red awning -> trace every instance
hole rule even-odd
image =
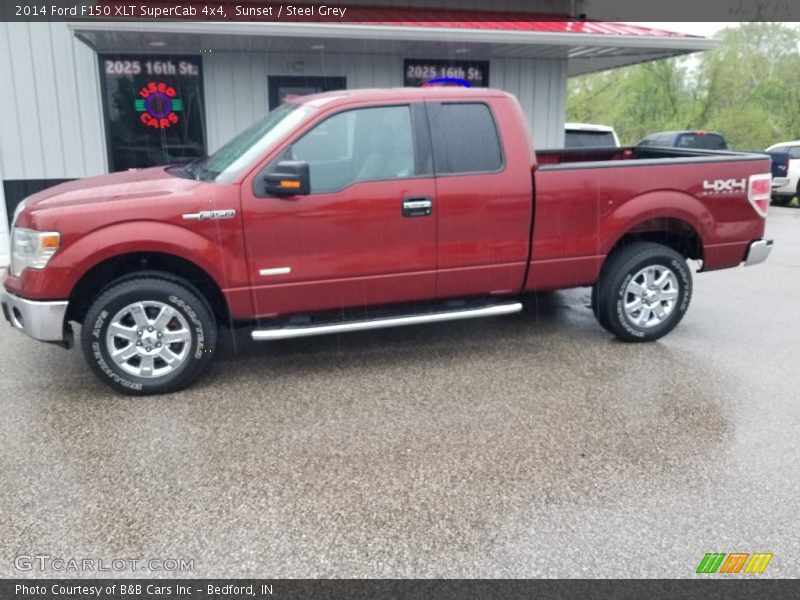
[[[584,20],[574,20],[566,14],[426,8],[373,6],[338,4],[329,6],[299,2],[268,2],[220,0],[211,11],[206,1],[188,0],[177,5],[166,0],[150,0],[137,7],[126,7],[118,0],[100,0],[96,6],[106,7],[92,15],[101,19],[116,18],[157,21],[162,20],[228,21],[274,23],[332,23],[437,28],[563,34],[579,34],[632,36],[656,38],[690,38],[695,36],[621,23]]]

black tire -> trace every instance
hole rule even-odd
[[[213,356],[217,338],[217,326],[213,312],[204,298],[188,284],[182,284],[175,280],[147,276],[128,279],[107,287],[90,307],[83,322],[81,345],[86,360],[99,379],[115,390],[126,394],[139,396],[175,392],[188,386],[200,375]],[[133,355],[122,364],[112,358],[110,345]],[[124,336],[107,336],[113,322],[118,330],[124,329]],[[163,325],[154,318],[163,313]],[[164,336],[182,341],[167,342]],[[149,369],[152,376],[140,376]],[[143,314],[146,321],[137,321]],[[165,358],[176,364],[171,365]]]
[[[792,196],[774,195],[771,198],[771,204],[778,206],[786,206],[792,201]]]
[[[667,246],[649,242],[637,242],[620,248],[611,254],[603,268],[593,295],[596,317],[600,325],[624,341],[635,342],[653,341],[665,335],[677,326],[689,306],[692,292],[692,277],[688,266],[683,256]],[[659,280],[663,275],[667,288],[662,290],[642,291],[643,295],[648,294],[646,303],[638,311],[626,312],[626,302],[638,300],[630,288],[637,286],[640,276],[644,282],[644,271],[651,266],[654,274]],[[657,311],[649,307],[656,307],[664,316],[663,320],[656,316]],[[674,300],[661,300],[662,293],[666,296],[675,296]],[[645,325],[636,320],[646,320]]]
[[[591,290],[591,296],[590,305],[593,313],[598,322],[603,328],[612,333],[613,332],[603,313],[599,311],[598,294],[598,285],[594,285]]]

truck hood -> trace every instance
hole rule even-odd
[[[72,181],[57,185],[32,195],[27,199],[26,210],[33,211],[50,208],[61,208],[83,205],[96,202],[108,202],[116,200],[129,200],[137,198],[156,199],[184,193],[202,184],[201,182],[172,175],[166,171],[167,167],[154,167],[140,170],[126,171]]]

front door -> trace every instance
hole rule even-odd
[[[325,118],[285,149],[256,179],[253,186],[243,187],[243,204],[246,242],[255,309],[259,317],[434,298],[436,283],[436,250],[435,183],[422,103],[346,110]],[[278,198],[259,192],[259,179],[281,160],[305,161],[310,167],[311,195]]]
[[[269,110],[273,110],[283,103],[288,97],[299,96],[337,90],[346,89],[346,77],[311,76],[268,76]]]

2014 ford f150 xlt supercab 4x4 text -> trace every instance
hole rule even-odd
[[[124,172],[62,184],[28,197],[13,217],[11,267],[4,280],[3,312],[14,327],[37,339],[71,346],[73,322],[81,324],[80,342],[88,364],[112,388],[135,395],[170,392],[190,385],[212,358],[219,326],[247,325],[256,341],[514,313],[527,292],[593,285],[592,304],[598,323],[624,341],[656,340],[674,328],[688,308],[693,283],[687,259],[699,260],[704,271],[760,262],[767,258],[772,244],[763,238],[770,195],[770,160],[765,155],[661,148],[591,148],[534,152],[523,113],[512,95],[489,89],[427,88],[334,92],[292,99],[207,158],[185,165]]]

